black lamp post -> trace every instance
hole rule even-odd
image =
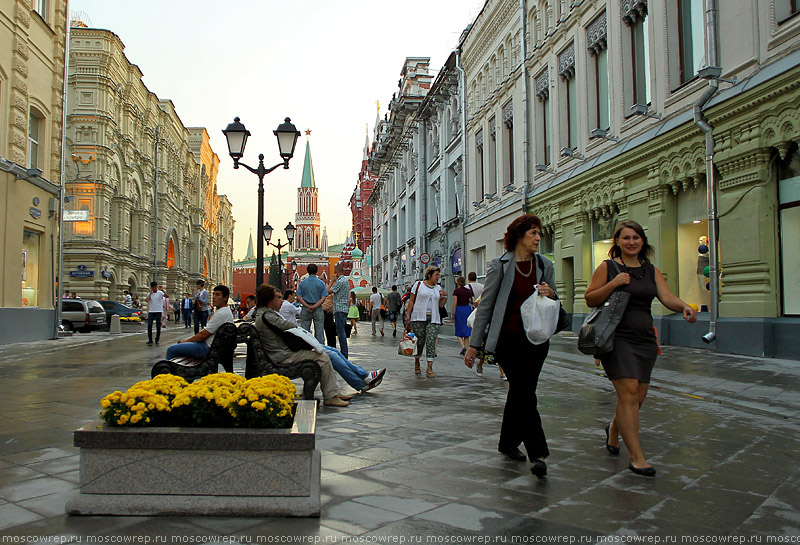
[[[264,166],[264,154],[259,154],[259,167],[253,168],[240,162],[250,133],[240,121],[240,117],[235,117],[234,122],[228,125],[226,129],[222,131],[226,138],[229,150],[229,155],[234,159],[234,169],[238,169],[241,165],[259,177],[258,197],[258,225],[260,229],[264,222],[264,208],[263,204],[264,198],[263,179],[266,174],[270,173],[280,166],[285,169],[289,169],[289,161],[293,156],[296,143],[300,133],[291,122],[290,118],[286,117],[284,122],[273,132],[278,140],[279,154],[284,161],[268,169]],[[257,253],[256,290],[263,282],[264,258],[263,239],[257,236]]]
[[[285,227],[286,236],[288,241],[282,244],[279,238],[277,244],[270,242],[273,229],[267,221],[262,228],[263,235],[267,245],[274,247],[278,250],[278,262],[280,274],[280,288],[282,293],[286,288],[284,281],[284,273],[281,255],[281,249],[292,244],[296,230],[295,226],[293,226],[291,222]]]

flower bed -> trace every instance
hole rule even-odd
[[[80,495],[66,504],[68,514],[255,516],[320,516],[320,454],[315,448],[316,401],[299,401],[294,405],[293,384],[270,376],[247,380],[232,374],[209,375],[189,386],[179,377],[160,375],[153,380],[137,383],[125,392],[114,392],[103,399],[101,419],[74,432],[74,444],[81,449]],[[264,427],[287,424],[291,427]]]

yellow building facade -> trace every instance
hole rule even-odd
[[[0,0],[0,211],[0,241],[0,322],[5,324],[0,335],[0,344],[53,337],[55,333],[54,302],[57,296],[54,282],[57,259],[58,200],[60,187],[64,71],[66,38],[66,1],[33,2],[26,0]]]
[[[173,299],[183,293],[192,291],[198,278],[210,284],[231,282],[233,219],[230,202],[217,192],[218,157],[211,147],[206,129],[185,127],[171,100],[160,99],[144,85],[140,69],[125,57],[123,41],[111,31],[77,26],[71,28],[67,110],[67,152],[70,157],[66,171],[67,210],[88,210],[89,220],[65,225],[64,287],[84,298],[121,300],[125,289],[142,298],[154,276]]]

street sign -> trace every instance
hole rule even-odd
[[[89,219],[89,210],[63,210],[63,221],[67,222],[88,221]]]
[[[419,257],[419,261],[424,265],[427,265],[430,261],[430,254],[426,253],[422,253]]]

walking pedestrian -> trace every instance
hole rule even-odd
[[[166,329],[166,324],[169,320],[169,314],[171,307],[170,301],[166,290],[159,286],[159,289],[163,290],[164,296],[163,302],[162,323],[162,327]]]
[[[451,311],[455,326],[455,334],[462,348],[460,354],[463,356],[469,346],[469,338],[471,335],[471,329],[467,324],[467,320],[472,310],[473,298],[471,290],[465,287],[466,281],[463,276],[459,276],[456,280],[457,287],[453,292],[454,298]]]
[[[475,302],[480,297],[484,290],[484,284],[477,282],[477,276],[475,272],[470,272],[468,275],[468,285],[467,287],[471,290],[473,299]]]
[[[601,306],[614,290],[629,292],[630,298],[621,321],[615,330],[613,350],[599,356],[607,376],[614,386],[617,396],[615,418],[605,427],[607,451],[615,455],[619,454],[620,434],[630,454],[629,469],[639,475],[654,476],[657,472],[647,461],[642,451],[639,439],[639,413],[648,391],[652,371],[658,352],[651,312],[652,301],[655,297],[669,310],[682,313],[685,320],[690,323],[696,322],[696,311],[671,292],[661,272],[649,260],[655,250],[649,243],[641,225],[630,219],[617,224],[609,254],[610,260],[603,261],[595,270],[584,297],[588,307]]]
[[[204,280],[198,280],[196,283],[196,290],[194,298],[194,331],[196,336],[201,328],[205,328],[209,313],[209,292],[204,288],[205,282]]]
[[[393,333],[392,332],[393,337],[396,337],[398,316],[400,313],[402,304],[401,300],[401,296],[396,285],[391,286],[391,292],[386,297],[386,304],[388,313],[388,317],[392,327]]]
[[[173,314],[174,314],[173,318],[176,325],[179,323],[181,315],[181,311],[180,302],[176,299],[172,304],[173,310]]]
[[[438,283],[440,272],[439,267],[431,265],[426,268],[424,275],[424,280],[415,282],[409,299],[407,303],[405,334],[410,328],[417,338],[417,351],[414,357],[414,371],[416,375],[421,375],[420,360],[424,348],[427,361],[426,377],[432,378],[436,376],[433,370],[439,331],[441,326],[439,299],[448,295]]]
[[[193,301],[189,294],[190,293],[184,293],[184,297],[181,301],[181,307],[185,329],[191,327],[191,319],[192,313]]]
[[[123,304],[127,306],[131,306],[132,304],[132,298],[128,290],[124,290],[123,295]]]
[[[479,347],[494,354],[508,376],[509,388],[504,410],[498,446],[499,452],[516,461],[526,461],[526,456],[518,447],[523,444],[532,463],[531,473],[541,479],[548,473],[545,459],[549,452],[537,405],[536,387],[549,347],[549,340],[537,346],[530,343],[524,330],[520,309],[524,301],[532,295],[537,287],[540,295],[556,299],[553,263],[545,257],[536,256],[541,238],[541,223],[537,215],[525,214],[515,219],[508,227],[504,237],[505,255],[491,261],[488,268],[485,287],[476,315],[469,347],[465,355],[465,366],[472,368]]]
[[[156,331],[155,344],[159,344],[162,325],[162,317],[165,294],[159,288],[156,282],[150,282],[150,291],[145,300],[148,305],[148,322],[147,324],[148,338],[147,346],[153,345],[153,335],[152,333],[153,323],[156,323]]]
[[[382,295],[378,293],[377,287],[373,286],[372,289],[372,294],[369,299],[369,313],[371,318],[372,330],[372,336],[376,336],[376,321],[380,319],[380,332],[381,336],[384,336],[384,320],[381,312],[381,308],[383,304],[383,299]]]
[[[234,323],[233,313],[227,305],[230,293],[229,287],[219,284],[212,289],[213,297],[212,301],[215,311],[202,330],[189,338],[169,347],[166,352],[166,360],[181,356],[201,359],[205,358],[209,351],[215,335],[218,330],[224,323]]]
[[[321,307],[324,298],[328,293],[325,283],[317,277],[318,267],[313,263],[308,265],[307,269],[308,277],[301,282],[297,290],[297,297],[302,306],[300,318],[301,326],[311,333],[311,325],[313,320],[315,338],[323,345],[325,341],[324,336],[324,313]]]
[[[333,316],[335,324],[336,332],[339,342],[339,351],[343,354],[345,358],[349,357],[346,329],[347,316],[349,311],[348,295],[350,292],[350,285],[347,276],[344,275],[344,264],[340,262],[334,266],[334,277],[330,289],[333,295]]]
[[[349,307],[347,317],[350,321],[352,329],[351,335],[357,335],[357,324],[360,319],[360,313],[356,296],[354,291],[350,291],[349,296]]]
[[[333,294],[330,293],[323,298],[322,308],[324,315],[324,327],[326,342],[327,346],[335,348],[337,335],[333,312]]]

